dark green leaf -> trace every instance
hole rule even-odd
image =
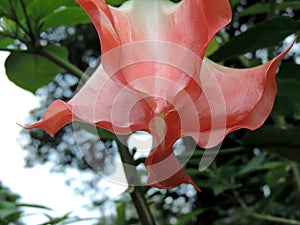
[[[238,15],[241,17],[255,14],[266,13],[269,11],[269,4],[267,3],[256,3],[258,4],[254,4],[248,7],[241,11]]]
[[[53,210],[50,208],[45,206],[34,204],[29,204],[23,203],[21,204],[17,204],[18,207],[26,207],[35,208],[49,210]]]
[[[6,71],[8,78],[17,85],[24,89],[29,91],[33,93],[39,88],[47,84],[52,81],[55,76],[61,71],[61,68],[55,64],[51,62],[39,55],[31,53],[13,52],[7,59],[5,63]],[[53,46],[49,46],[44,49],[61,57],[67,58],[67,52],[65,48]]]
[[[233,8],[234,7],[239,3],[240,3],[240,0],[230,0],[231,7]]]
[[[42,20],[43,21],[42,30],[43,31],[49,28],[54,28],[60,26],[69,26],[82,23],[89,23],[91,22],[84,10],[78,7],[70,7],[54,12],[49,16]]]
[[[59,8],[61,8],[69,6],[75,6],[77,5],[76,1],[72,0],[46,0],[48,1],[42,0],[31,0],[30,4],[27,5],[28,11],[29,16],[32,21],[38,21],[51,14],[52,14],[53,11]]]
[[[199,184],[200,188],[203,187],[205,187],[212,190],[214,194],[214,196],[217,196],[223,193],[224,191],[229,190],[235,189],[241,187],[241,184],[235,183],[231,184],[220,182],[216,180],[213,178],[209,179],[211,180],[207,180],[204,182],[202,182]]]
[[[283,165],[281,166],[268,171],[268,173],[266,175],[266,184],[267,184],[271,187],[277,186],[275,185],[281,182],[286,180],[284,179],[283,181],[282,178],[286,177],[287,173],[285,166],[286,165]]]
[[[300,66],[293,62],[287,61],[281,63],[280,69],[277,75],[278,91],[277,96],[274,107],[272,111],[272,115],[279,116],[284,116],[295,117],[300,118],[300,91],[299,93],[300,87]]]
[[[221,61],[239,56],[240,55],[249,52],[253,52],[259,49],[269,47],[273,47],[289,35],[299,28],[300,24],[299,22],[291,18],[287,17],[277,17],[272,19],[267,20],[251,28],[245,32],[239,35],[232,38],[218,49],[210,58],[215,61]]]
[[[244,175],[250,172],[256,171],[256,170],[260,169],[260,166],[263,162],[265,158],[266,154],[261,154],[257,156],[254,156],[238,173],[240,175]]]
[[[105,0],[107,4],[114,6],[119,6],[121,5],[126,1],[128,0]]]
[[[300,118],[300,92],[299,94],[300,86],[300,82],[298,82],[293,79],[279,79],[277,80],[278,86],[278,91],[274,106],[271,115],[278,116],[287,116],[291,117]]]
[[[293,147],[285,146],[287,147],[281,146],[274,146],[270,147],[263,147],[262,150],[264,150],[278,154],[287,158],[295,161],[300,162],[300,154],[299,147]],[[299,139],[300,137],[298,137],[298,141]],[[299,133],[298,135],[300,136]]]
[[[287,146],[300,147],[300,128],[298,127],[294,127],[286,129],[282,129],[274,126],[267,125],[255,131],[247,131],[243,137],[242,140],[245,146],[258,147],[279,146]]]
[[[271,126],[264,126],[256,131],[250,131],[246,132],[242,139],[244,145],[252,147],[256,147],[273,152],[277,153],[281,155],[300,162],[300,153],[299,149],[300,145],[300,127],[293,127],[286,129],[282,129],[277,127]]]
[[[9,1],[11,0],[1,0],[0,3],[0,14],[1,16],[1,12],[7,13],[11,10],[9,10],[10,8],[10,4]]]
[[[296,64],[295,62],[289,61],[283,61],[280,66],[280,68],[277,74],[277,77],[283,79],[292,79],[296,80],[300,82],[300,65]]]
[[[175,225],[185,225],[189,223],[192,219],[205,211],[205,209],[200,209],[196,210],[187,214],[184,215],[180,217],[177,221]]]

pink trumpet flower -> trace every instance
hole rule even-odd
[[[153,137],[153,148],[145,163],[149,173],[147,184],[159,188],[173,188],[185,182],[191,183],[197,190],[198,187],[187,173],[182,168],[173,151],[173,145],[180,137],[191,136],[200,147],[207,148],[218,145],[228,133],[241,128],[256,129],[262,125],[270,113],[273,105],[277,89],[275,78],[276,71],[282,59],[287,53],[291,47],[264,65],[248,69],[233,69],[220,66],[204,57],[205,52],[211,40],[217,32],[231,21],[231,8],[228,0],[184,0],[179,3],[174,3],[164,0],[131,0],[126,2],[119,8],[108,6],[104,0],[77,0],[80,5],[87,12],[98,32],[101,41],[102,53],[102,63],[87,82],[75,96],[67,103],[60,100],[55,101],[51,104],[41,120],[26,129],[41,128],[53,136],[57,131],[67,124],[73,121],[79,121],[97,126],[118,134],[129,134],[138,130],[149,132]]]

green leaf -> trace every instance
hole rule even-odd
[[[270,186],[271,187],[273,187],[280,183],[285,181],[285,179],[283,179],[287,176],[287,172],[284,164],[281,166],[268,171],[268,173],[266,175],[266,184]]]
[[[243,167],[238,173],[240,175],[244,175],[250,172],[256,171],[256,170],[260,169],[260,166],[263,162],[265,158],[266,154],[261,154],[257,156],[255,156],[250,160],[248,164]]]
[[[0,3],[0,14],[1,16],[1,12],[8,13],[10,8],[10,4],[9,1],[11,0],[1,0]]]
[[[240,12],[238,13],[239,17],[242,17],[255,14],[267,13],[269,10],[269,4],[267,3],[258,3],[254,4],[246,8]]]
[[[69,26],[82,23],[89,23],[91,22],[84,10],[78,7],[68,7],[61,10],[53,12],[51,15],[42,20],[43,25],[41,30],[43,31],[49,28],[54,28],[60,26]]]
[[[117,207],[117,214],[116,221],[116,225],[125,225],[126,223],[126,205],[123,203],[119,203]]]
[[[180,217],[177,221],[175,225],[185,225],[189,223],[192,219],[205,211],[205,209],[200,209],[196,210],[187,214],[184,215]]]
[[[42,0],[31,0],[30,4],[27,4],[28,12],[29,16],[32,21],[39,21],[45,17],[50,15],[51,14],[57,9],[63,7],[71,6],[75,6],[77,5],[76,1],[72,0],[46,0],[48,1]]]
[[[232,38],[218,49],[210,58],[215,61],[221,61],[239,56],[240,55],[249,52],[253,52],[259,49],[269,47],[273,47],[281,41],[287,36],[291,34],[300,27],[300,23],[292,18],[286,17],[276,17],[260,23],[241,34]]]
[[[39,55],[31,53],[21,52],[12,52],[5,62],[6,71],[8,78],[14,83],[20,87],[33,93],[39,88],[47,84],[52,81],[55,76],[61,71],[60,67]],[[62,47],[52,46],[48,46],[43,49],[61,57],[67,57],[67,50]]]
[[[92,134],[97,135],[99,136],[101,140],[114,140],[116,137],[116,135],[111,132],[107,130],[93,125],[80,122],[76,121],[75,123],[82,129],[83,129],[88,132]]]
[[[39,224],[42,225],[51,225],[62,224],[60,223],[67,220],[71,217],[68,216],[72,213],[70,212],[69,212],[64,215],[60,217],[54,217],[54,218],[46,214],[43,214],[49,218],[49,221],[45,223]]]
[[[220,45],[219,42],[218,42],[216,37],[215,36],[209,44],[207,49],[205,53],[205,56],[208,56],[212,54],[218,49]]]
[[[12,38],[7,37],[0,32],[0,48],[8,48],[6,47],[14,43],[14,39]]]
[[[111,5],[112,6],[118,6],[122,5],[125,1],[128,1],[126,0],[105,0],[107,4]]]
[[[245,16],[257,14],[268,13],[269,11],[269,4],[267,3],[256,3],[246,8],[242,11],[239,13],[239,17],[243,17]],[[277,4],[275,4],[275,9],[280,10],[285,10],[289,8],[296,10],[300,9],[300,2],[292,1],[284,1],[284,2]]]
[[[231,7],[233,8],[234,7],[239,3],[240,3],[240,0],[230,0]]]
[[[23,203],[21,204],[17,204],[18,207],[26,207],[35,208],[49,210],[53,210],[51,208],[41,205],[33,204],[29,204]]]

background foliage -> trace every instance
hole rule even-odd
[[[145,193],[158,224],[195,225],[208,224],[217,225],[234,224],[239,225],[253,223],[258,224],[300,224],[300,174],[299,170],[300,152],[300,71],[299,44],[281,64],[277,78],[279,89],[273,111],[263,127],[255,131],[240,130],[231,134],[224,140],[221,152],[212,166],[202,172],[198,172],[198,164],[204,152],[199,148],[185,168],[201,188],[203,192],[197,192],[187,184],[171,190],[160,190],[148,188]],[[0,0],[0,50],[11,52],[5,63],[8,78],[17,85],[39,96],[41,100],[40,107],[31,111],[28,121],[30,123],[39,119],[47,106],[55,99],[69,100],[75,92],[80,72],[76,74],[76,69],[85,70],[89,67],[93,67],[93,63],[100,55],[99,41],[95,31],[84,11],[72,0]],[[300,31],[300,2],[296,0],[230,0],[234,19],[228,26],[220,31],[210,45],[207,56],[213,60],[230,67],[241,68],[252,67],[263,63],[283,50]],[[53,139],[40,130],[23,131],[20,138],[28,140],[23,147],[28,153],[26,160],[27,166],[31,167],[52,161],[56,172],[61,172],[70,167],[83,171],[93,173],[91,180],[87,181],[81,191],[87,188],[97,190],[97,185],[100,178],[82,157],[74,140],[71,126],[66,126]],[[116,215],[99,218],[98,224],[137,224],[138,219],[127,192],[115,203]],[[15,202],[19,198],[0,187],[0,224],[5,224],[9,221],[18,224],[18,219],[22,214]],[[114,172],[113,163],[108,160],[107,154],[117,154],[109,134],[101,131],[106,138],[102,145],[103,153],[98,159],[100,167],[96,169],[108,175]],[[91,199],[93,207],[105,206],[105,199]],[[71,218],[67,213],[59,220],[49,219],[48,224],[55,224]],[[111,0],[107,3],[116,6],[122,4],[123,0]],[[61,66],[70,61],[69,67]],[[86,161],[91,162],[92,158]]]

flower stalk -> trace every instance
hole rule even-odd
[[[138,185],[139,184],[139,180],[137,171],[135,165],[136,164],[133,158],[133,156],[129,151],[128,147],[123,144],[117,137],[115,141],[116,141],[121,160],[122,160],[123,164],[124,171],[128,182],[129,184],[129,192],[136,209],[139,216],[140,221],[142,225],[155,225],[155,221],[145,197],[145,191],[143,187]],[[132,183],[137,184],[134,186],[130,185],[130,183]]]

